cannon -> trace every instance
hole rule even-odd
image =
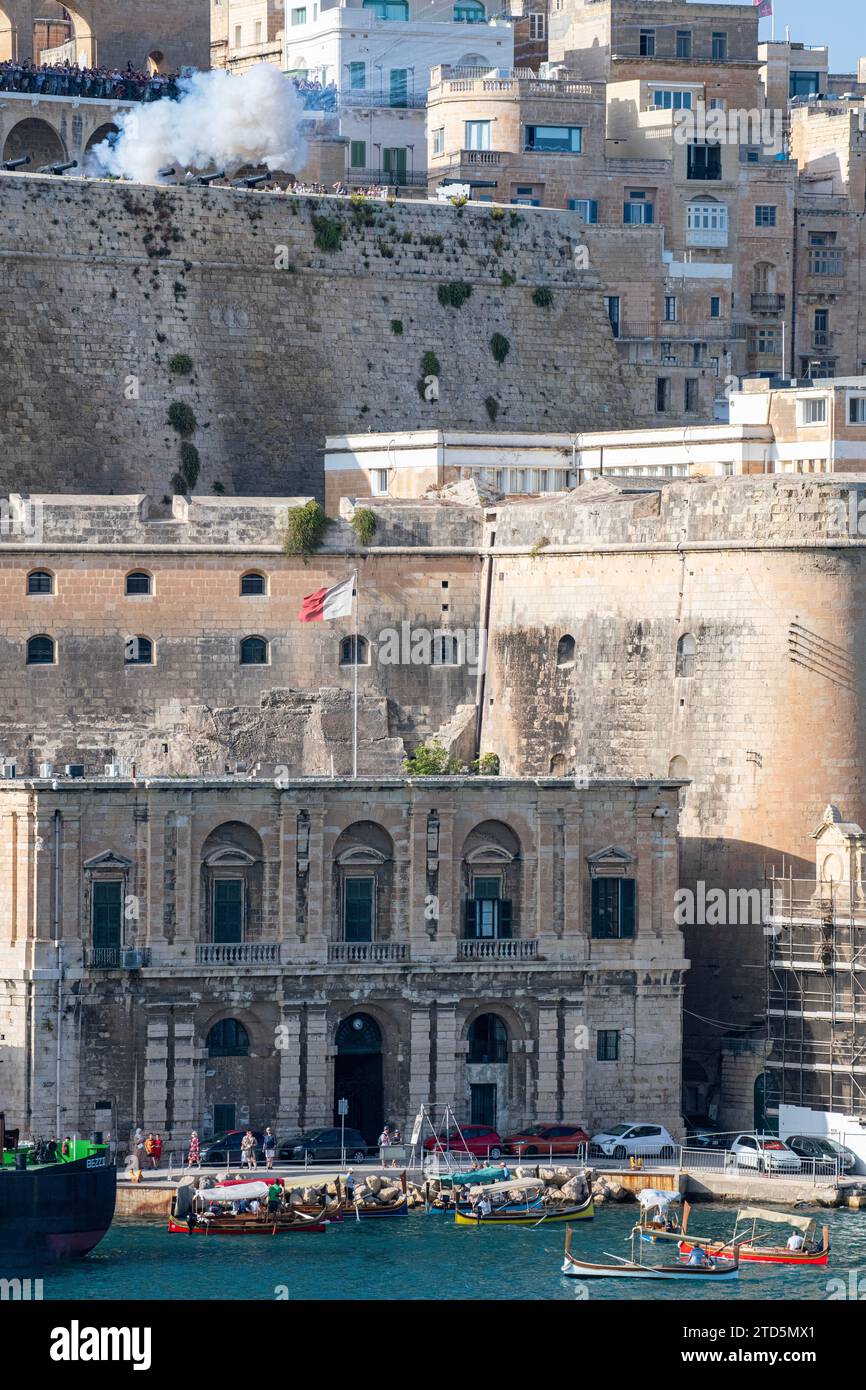
[[[37,172],[55,175],[59,175],[73,168],[78,167],[78,160],[72,160],[70,161],[47,165],[40,168]]]
[[[11,159],[0,163],[0,170],[7,171],[13,170],[31,163],[32,156],[29,153],[16,159]]]
[[[207,186],[217,180],[225,177],[225,169],[211,174],[193,176],[192,182],[200,186]]]
[[[245,176],[238,178],[232,180],[232,187],[254,188],[257,184],[269,181],[272,176],[267,173],[264,174]]]

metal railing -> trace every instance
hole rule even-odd
[[[684,339],[696,341],[729,340],[745,340],[747,333],[747,325],[726,320],[712,320],[704,325],[700,325],[679,321],[625,322],[621,323],[613,334],[620,339],[636,339],[669,340]]]
[[[346,181],[352,185],[372,185],[392,187],[427,187],[427,172],[409,171],[401,173],[395,173],[373,168],[349,168],[346,173]]]
[[[756,292],[751,294],[751,308],[753,312],[781,312],[785,305],[785,295],[781,293],[760,293]]]
[[[150,950],[146,948],[131,948],[118,946],[116,947],[89,947],[84,950],[84,965],[89,968],[106,969],[137,969],[150,965]]]
[[[426,93],[415,93],[398,96],[391,93],[348,89],[338,94],[336,100],[336,109],[396,109],[425,109],[427,102]]]
[[[273,964],[279,962],[279,942],[244,942],[242,943],[208,943],[196,945],[196,964]]]
[[[458,942],[458,959],[481,959],[522,960],[537,959],[537,941],[530,939],[508,938],[504,939],[463,939]]]
[[[836,1179],[840,1176],[840,1160],[798,1158],[794,1155],[782,1157],[783,1167],[765,1166],[765,1161],[759,1154],[754,1161],[743,1161],[741,1156],[728,1150],[683,1148],[679,1150],[679,1168],[708,1172],[717,1172],[746,1177],[757,1175],[769,1178],[791,1178],[809,1181]]]
[[[409,961],[410,949],[406,943],[390,941],[382,942],[333,942],[328,944],[328,963],[380,963]]]

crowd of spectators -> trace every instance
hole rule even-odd
[[[337,89],[334,83],[324,85],[320,82],[304,78],[294,78],[293,82],[305,109],[331,111],[337,110]]]
[[[128,101],[152,101],[165,97],[176,100],[180,94],[178,86],[179,74],[148,74],[134,70],[130,62],[125,70],[104,68],[88,68],[69,63],[42,65],[24,62],[6,61],[0,63],[0,90],[51,96],[73,96]]]

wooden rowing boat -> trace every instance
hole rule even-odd
[[[172,1198],[168,1225],[169,1233],[189,1235],[271,1236],[304,1233],[324,1233],[328,1224],[320,1209],[309,1213],[290,1206],[269,1210],[267,1204],[269,1183],[257,1180],[241,1182],[231,1179],[225,1183],[197,1190],[181,1184]],[[255,1212],[237,1209],[252,1200],[259,1206]]]
[[[170,1215],[168,1228],[170,1233],[189,1235],[218,1235],[237,1236],[241,1235],[272,1236],[306,1233],[325,1233],[328,1221],[295,1216],[283,1212],[271,1216],[265,1212],[254,1215],[225,1215],[215,1216],[191,1214],[190,1218],[182,1221]]]
[[[827,1266],[829,1259],[830,1244],[829,1227],[821,1228],[820,1245],[817,1225],[813,1217],[748,1206],[738,1211],[732,1236],[729,1240],[700,1238],[686,1235],[688,1220],[688,1208],[686,1207],[683,1229],[679,1237],[679,1247],[682,1254],[687,1256],[697,1246],[701,1246],[709,1255],[717,1256],[737,1250],[741,1261],[746,1262],[781,1264],[792,1266]],[[801,1250],[791,1250],[784,1244],[760,1244],[756,1237],[758,1222],[787,1225],[803,1233],[804,1245]],[[751,1221],[751,1232],[742,1234],[739,1229],[742,1223]]]
[[[648,1280],[662,1280],[686,1282],[698,1280],[721,1282],[739,1278],[739,1260],[736,1251],[731,1259],[711,1261],[704,1265],[690,1265],[686,1263],[655,1265],[648,1265],[604,1252],[613,1263],[609,1264],[596,1263],[581,1259],[571,1253],[571,1241],[572,1229],[569,1225],[566,1236],[564,1256],[561,1273],[566,1276],[580,1279],[603,1278],[614,1278]]]
[[[505,1203],[485,1214],[475,1208],[459,1207],[455,1209],[455,1224],[466,1226],[541,1226],[594,1218],[593,1200],[590,1193],[583,1203],[564,1208],[553,1205],[541,1206],[533,1204],[534,1198],[523,1202],[516,1200]]]

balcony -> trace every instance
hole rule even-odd
[[[825,330],[813,330],[811,335],[810,344],[810,350],[817,353],[825,353],[833,350],[834,344],[834,334]]]
[[[667,341],[674,340],[700,341],[729,340],[742,340],[746,339],[747,325],[721,319],[714,319],[702,325],[678,321],[625,322],[620,325],[619,332],[614,334],[621,340],[642,339]]]
[[[348,184],[362,188],[368,186],[410,187],[427,188],[427,173],[418,171],[390,172],[374,168],[349,168],[346,174],[346,180]]]
[[[400,942],[384,941],[380,942],[336,942],[328,944],[328,963],[362,963],[371,964],[407,962],[411,956],[408,944]]]
[[[716,228],[696,227],[686,229],[686,245],[702,248],[726,248],[728,244],[728,228]]]
[[[461,150],[458,157],[452,158],[451,167],[466,165],[470,166],[493,167],[499,166],[503,163],[504,155],[503,151],[487,150]]]
[[[388,109],[403,110],[426,110],[427,92],[399,94],[381,91],[377,92],[364,89],[345,89],[336,96],[336,109],[341,110],[361,109],[366,110]]]
[[[98,969],[113,969],[136,970],[148,966],[150,962],[150,949],[134,949],[117,946],[115,947],[96,947],[86,948],[84,952],[84,965],[89,968]]]
[[[504,960],[513,961],[538,959],[537,940],[525,939],[503,938],[505,939],[463,939],[458,942],[458,960]]]
[[[275,942],[242,942],[240,943],[209,943],[196,945],[196,963],[206,965],[226,964],[235,965],[267,965],[279,963],[279,944]]]
[[[783,311],[785,306],[785,295],[781,293],[751,293],[751,308],[754,313],[778,313]]]

